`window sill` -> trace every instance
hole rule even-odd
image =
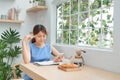
[[[93,51],[97,53],[97,52],[100,53],[113,53],[113,49],[101,48],[90,47],[84,46],[78,46],[80,49],[83,49],[87,51]],[[76,46],[74,46],[70,45],[72,46],[68,45],[64,45],[54,44],[54,46],[61,47],[65,47],[62,49],[69,48],[75,48]]]

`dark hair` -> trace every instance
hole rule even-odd
[[[45,27],[42,25],[38,24],[34,26],[33,31],[33,35],[35,35],[39,33],[40,31],[46,34],[47,36],[47,31]],[[33,38],[32,41],[33,44],[35,42],[35,38]]]

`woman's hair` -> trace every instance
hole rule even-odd
[[[38,24],[34,26],[33,31],[33,35],[35,35],[39,33],[40,31],[47,35],[47,31],[45,27],[42,25]],[[35,38],[33,38],[31,42],[34,43],[35,42]]]

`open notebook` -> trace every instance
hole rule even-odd
[[[47,65],[58,65],[59,63],[60,62],[48,61],[45,61],[41,62],[35,62],[32,64],[44,66]]]

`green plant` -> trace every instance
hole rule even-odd
[[[113,21],[114,7],[114,1],[112,0],[90,0],[92,1],[86,0],[69,0],[65,2],[56,6],[57,8],[57,22],[56,35],[57,33],[56,39],[56,43],[64,45],[76,45],[76,44],[80,46],[88,46],[100,48],[112,48],[113,46],[113,27],[114,19]]]
[[[19,32],[15,31],[17,30],[12,30],[11,27],[9,30],[5,30],[1,35],[0,44],[0,80],[11,80],[12,77],[13,79],[12,63],[13,65],[14,58],[18,57],[19,55],[20,53],[21,55],[21,48],[18,44],[20,41],[20,37]]]
[[[38,1],[38,5],[45,5],[45,0],[35,0]]]
[[[34,3],[38,2],[37,6],[38,5],[45,5],[45,0],[29,0],[29,3],[35,4]]]

